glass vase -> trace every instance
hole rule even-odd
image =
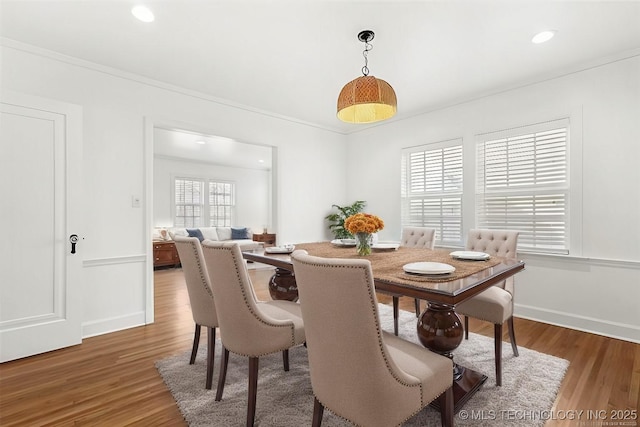
[[[357,255],[363,256],[370,255],[372,251],[372,234],[363,232],[355,234],[356,245]]]

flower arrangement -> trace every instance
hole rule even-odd
[[[344,226],[351,234],[355,235],[358,233],[365,233],[369,234],[377,232],[384,228],[384,221],[375,215],[364,213],[358,213],[348,217],[345,221]]]
[[[355,236],[357,253],[362,256],[371,254],[372,234],[384,229],[384,222],[378,217],[372,214],[358,213],[349,217],[345,220],[344,227],[345,229]]]

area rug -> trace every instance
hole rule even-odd
[[[514,357],[509,343],[503,343],[503,386],[498,388],[495,383],[493,339],[471,333],[455,352],[455,360],[460,364],[484,373],[489,377],[478,393],[469,400],[455,418],[455,426],[542,426],[553,404],[560,385],[569,364],[566,360],[519,347],[520,357]],[[200,348],[195,365],[188,365],[189,351],[156,362],[156,366],[176,401],[189,426],[244,426],[246,421],[248,362],[246,358],[231,354],[222,402],[214,402],[219,367],[220,343],[217,339],[213,390],[205,390],[206,348]],[[283,372],[281,353],[260,358],[256,416],[255,426],[297,427],[311,424],[313,408],[313,397],[309,378],[306,348],[298,347],[290,350],[290,372]],[[432,408],[427,407],[403,425],[413,427],[440,426],[440,414]],[[417,342],[415,314],[401,310],[399,320],[401,337]],[[380,314],[383,330],[393,331],[392,309],[380,303]],[[325,409],[322,427],[343,427],[349,424]]]

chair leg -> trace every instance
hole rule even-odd
[[[195,362],[196,357],[199,345],[200,336],[201,330],[201,325],[197,324],[195,324],[195,329],[191,355],[189,364],[194,364]]]
[[[397,296],[393,296],[392,298],[393,306],[394,326],[394,333],[397,337],[398,335],[398,322],[399,310],[398,306],[399,302],[399,297]]]
[[[211,390],[212,386],[213,375],[214,363],[215,345],[216,329],[215,327],[207,327],[208,346],[207,349],[207,362],[206,385],[206,389]]]
[[[419,317],[420,315],[421,310],[420,307],[420,300],[417,298],[414,299],[415,311],[416,317]]]
[[[514,355],[518,358],[519,354],[516,342],[514,324],[513,317],[508,318],[508,327],[510,339],[511,344]]]
[[[502,386],[502,324],[494,324],[494,333],[495,355],[496,379],[497,386]]]
[[[288,372],[289,370],[289,351],[290,350],[286,349],[282,351],[284,372],[285,371]]]
[[[314,406],[312,422],[312,427],[319,427],[321,426],[324,408],[324,407],[314,396]]]
[[[465,339],[469,340],[468,339],[469,335],[469,320],[468,316],[465,315],[464,317],[464,321]]]
[[[453,386],[448,389],[441,395],[438,398],[440,408],[441,418],[441,425],[444,427],[453,427],[454,415],[454,405]]]
[[[219,378],[215,401],[220,401],[222,398],[225,380],[226,378],[229,354],[229,352],[223,345],[222,350],[222,356],[221,360]]]
[[[256,403],[257,391],[257,381],[259,365],[259,357],[249,357],[249,379],[248,390],[247,423],[247,427],[253,427],[255,418]]]

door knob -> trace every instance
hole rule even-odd
[[[71,254],[75,254],[76,252],[76,244],[78,241],[78,237],[76,234],[72,234],[71,236],[70,234],[69,240],[71,243]]]

